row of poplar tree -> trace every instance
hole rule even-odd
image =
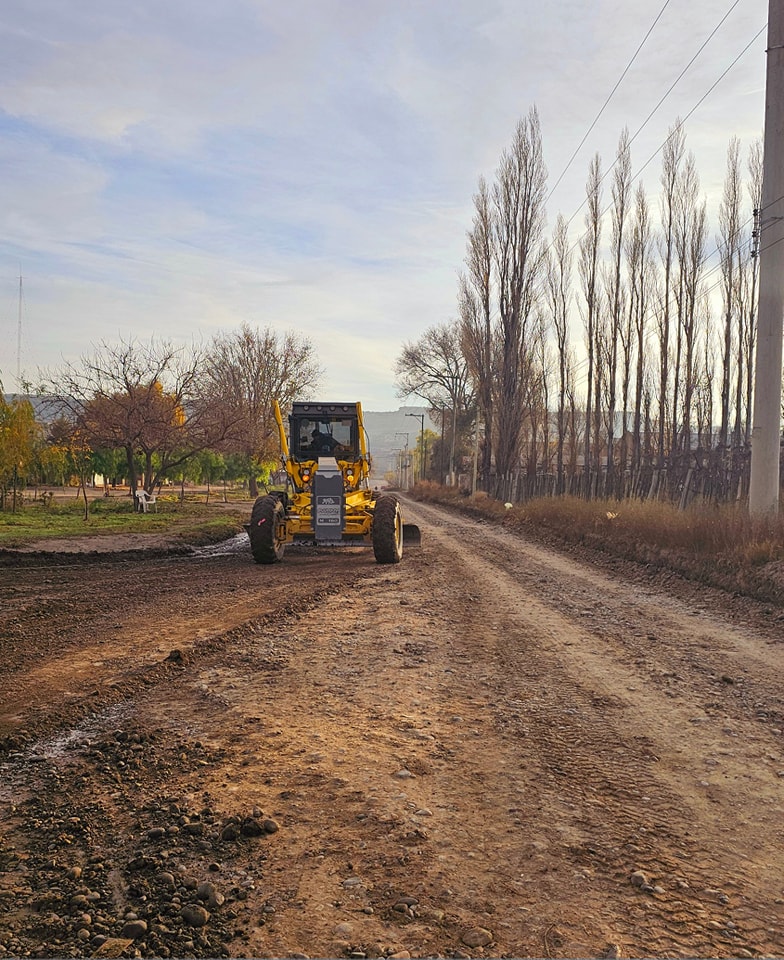
[[[598,153],[589,164],[579,238],[570,239],[570,222],[559,214],[550,233],[546,223],[547,178],[538,113],[534,107],[518,125],[491,183],[479,179],[455,321],[430,327],[418,341],[404,344],[396,369],[400,396],[422,396],[457,435],[457,448],[470,448],[468,433],[474,431],[479,484],[508,499],[534,493],[572,493],[585,496],[670,496],[684,501],[697,494],[724,499],[743,495],[747,486],[756,322],[759,233],[757,215],[761,204],[762,144],[757,140],[743,158],[738,138],[730,139],[716,227],[711,229],[694,156],[688,149],[683,123],[674,123],[662,148],[659,197],[653,199],[633,174],[628,130],[621,133],[614,162],[605,172]]]

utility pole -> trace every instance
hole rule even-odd
[[[23,390],[21,380],[21,359],[22,337],[22,314],[23,292],[23,279],[20,266],[18,298],[18,314],[17,337],[17,360],[16,369],[17,391],[22,394]]]
[[[409,446],[409,432],[396,432],[394,436],[401,436],[405,437],[404,459],[402,461],[402,481],[401,486],[404,491],[409,490],[409,476],[408,478],[409,460],[408,448]]]
[[[749,508],[753,515],[777,515],[779,502],[779,468],[781,424],[782,354],[782,325],[784,321],[784,4],[779,0],[769,0],[768,23],[762,205],[760,217],[760,265],[758,327],[755,374]]]
[[[405,413],[406,416],[414,417],[420,419],[420,455],[421,459],[420,464],[420,478],[423,482],[425,479],[426,456],[425,451],[424,424],[425,414]]]

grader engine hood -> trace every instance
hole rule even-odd
[[[318,469],[313,478],[313,499],[312,504],[314,533],[318,543],[341,542],[345,510],[343,473],[334,457],[318,457]]]

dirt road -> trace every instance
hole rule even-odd
[[[41,956],[472,957],[780,956],[784,951],[784,660],[784,612],[631,566],[561,553],[431,506],[411,505],[405,512],[422,526],[423,546],[394,567],[376,566],[370,552],[290,550],[280,566],[255,566],[246,545],[181,557],[66,564],[44,560],[0,572],[0,954]]]

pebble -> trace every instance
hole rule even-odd
[[[240,835],[239,827],[235,823],[230,823],[225,826],[221,832],[220,837],[222,841],[234,841],[238,839]]]
[[[477,927],[467,931],[462,935],[461,940],[464,944],[470,947],[483,947],[489,945],[493,939],[492,933],[485,928]]]
[[[270,834],[276,833],[280,828],[279,823],[275,820],[271,818],[268,818],[263,821],[262,825],[264,829],[265,833]]]
[[[644,872],[640,870],[635,870],[630,876],[630,882],[632,886],[639,887],[648,886],[648,880]]]
[[[121,937],[134,940],[144,936],[147,932],[148,928],[146,921],[137,919],[133,919],[125,923],[121,932]]]
[[[360,877],[356,876],[351,876],[344,880],[342,884],[343,888],[349,888],[359,886],[362,882]]]
[[[225,901],[225,897],[217,888],[214,884],[208,881],[204,881],[198,885],[196,893],[199,900],[206,901],[209,907],[213,909],[222,905]]]
[[[202,906],[191,904],[187,904],[180,910],[180,915],[186,924],[193,927],[201,927],[206,925],[210,917],[209,912]]]
[[[346,938],[352,936],[353,932],[353,924],[346,922],[341,922],[336,925],[334,929],[335,935],[342,938]]]
[[[411,779],[415,778],[415,774],[408,770],[404,768],[396,772],[393,776],[398,779]]]
[[[249,837],[257,837],[262,836],[265,832],[263,824],[253,817],[248,817],[243,822],[241,828],[241,835]]]
[[[196,894],[199,900],[207,900],[216,893],[217,889],[214,883],[207,881],[205,881],[197,885]]]

